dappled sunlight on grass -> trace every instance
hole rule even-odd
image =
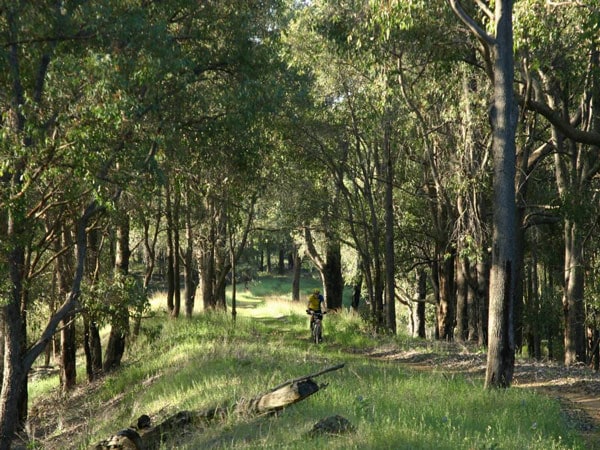
[[[240,315],[244,315],[256,318],[280,318],[292,315],[304,314],[306,307],[302,302],[293,302],[289,300],[283,300],[279,298],[265,298],[261,303],[256,305],[252,310],[243,310],[239,311]]]

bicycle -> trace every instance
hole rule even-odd
[[[327,312],[319,312],[310,310],[307,310],[307,314],[312,315],[313,319],[311,322],[311,339],[314,343],[318,344],[323,341],[322,333],[323,327],[322,322],[323,316]]]

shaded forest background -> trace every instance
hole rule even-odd
[[[492,106],[494,61],[489,46],[471,35],[447,2],[230,0],[104,1],[0,1],[1,70],[0,75],[0,171],[3,373],[0,449],[27,418],[27,372],[41,356],[60,367],[62,388],[66,393],[76,385],[76,350],[84,348],[87,379],[91,381],[118,367],[128,342],[136,337],[147,310],[151,281],[164,281],[170,318],[192,315],[194,309],[228,309],[236,317],[236,285],[251,280],[259,271],[294,271],[293,301],[303,301],[299,275],[302,268],[318,273],[329,309],[342,309],[344,287],[353,291],[349,307],[366,306],[365,319],[376,333],[408,333],[430,339],[488,342],[489,279],[496,240],[493,231],[493,135],[496,110]],[[593,2],[522,0],[510,4],[513,13],[516,176],[514,181],[516,225],[510,236],[515,249],[510,348],[536,358],[552,358],[565,363],[599,365],[598,301],[598,172],[600,168],[600,8]],[[465,12],[492,33],[495,14],[484,2],[464,2]],[[107,341],[100,340],[100,329],[110,329]],[[226,298],[226,285],[233,283],[231,298]]]

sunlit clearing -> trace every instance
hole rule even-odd
[[[307,306],[300,302],[292,302],[291,300],[283,299],[276,297],[267,297],[269,298],[264,298],[262,302],[254,304],[253,307],[249,308],[239,305],[237,311],[242,316],[254,317],[258,318],[271,317],[278,318],[296,314],[303,314]]]

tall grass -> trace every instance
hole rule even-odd
[[[78,411],[86,414],[87,426],[83,432],[69,438],[70,448],[83,448],[120,430],[142,414],[149,414],[155,423],[181,410],[201,410],[218,404],[229,405],[240,399],[256,396],[289,379],[312,373],[328,366],[344,362],[344,369],[323,375],[314,381],[329,384],[311,397],[286,409],[276,416],[254,417],[232,417],[204,426],[189,429],[163,447],[183,449],[254,449],[258,448],[321,449],[583,449],[584,445],[566,423],[555,400],[521,389],[483,390],[482,380],[413,370],[398,363],[379,361],[366,357],[362,351],[379,343],[360,319],[351,313],[329,314],[325,320],[325,343],[318,346],[310,341],[304,302],[294,303],[269,288],[264,280],[259,289],[266,289],[262,298],[256,285],[240,295],[237,321],[224,313],[197,314],[191,319],[171,320],[158,316],[144,327],[152,337],[148,340],[141,339],[130,348],[123,369],[107,377],[97,390],[91,391]],[[356,427],[354,432],[338,436],[310,437],[308,433],[318,420],[337,414],[346,418]],[[38,391],[37,399],[55,394]],[[57,413],[69,415],[69,408]]]

